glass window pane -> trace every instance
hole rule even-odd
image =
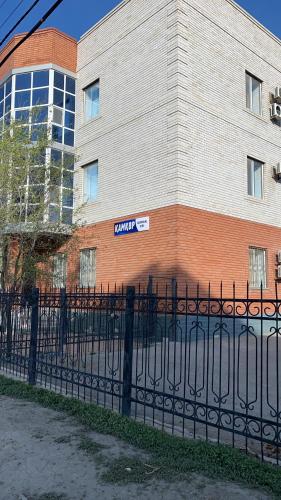
[[[254,192],[253,189],[253,179],[252,164],[252,160],[248,158],[248,195],[253,196]]]
[[[65,111],[65,126],[71,129],[74,129],[75,127],[75,114],[68,111]]]
[[[9,97],[6,97],[4,103],[5,101],[5,113],[9,112],[11,109],[11,95],[7,96]]]
[[[250,286],[254,288],[260,288],[261,286],[266,287],[267,285],[267,280],[266,257],[266,250],[258,248],[249,248],[249,266],[250,282]]]
[[[4,98],[4,85],[0,86],[0,100],[1,102]]]
[[[28,123],[29,122],[29,118],[30,112],[29,110],[20,110],[15,112],[15,119],[24,123]]]
[[[63,173],[63,187],[70,188],[72,189],[73,187],[73,172],[68,170],[64,170]]]
[[[70,146],[74,147],[74,132],[65,128],[64,131],[64,144]]]
[[[70,207],[74,206],[73,205],[73,192],[72,190],[68,190],[64,189],[63,192],[62,202],[63,206]]]
[[[95,163],[86,167],[84,167],[84,202],[92,202],[96,200],[97,199],[98,191],[98,164],[96,161]]]
[[[47,122],[48,120],[48,106],[42,106],[37,109],[33,110],[32,115],[32,121],[35,123]]]
[[[16,82],[15,86],[16,90],[30,89],[31,87],[31,73],[22,73],[24,74],[20,74],[16,75]]]
[[[246,105],[248,109],[251,109],[251,77],[250,75],[246,73]]]
[[[47,126],[43,124],[39,125],[33,125],[31,128],[31,140],[34,141],[40,140],[41,138],[45,137],[45,136],[47,132]]]
[[[64,90],[64,74],[60,73],[56,71],[54,73],[54,86],[60,89]]]
[[[60,211],[59,207],[54,205],[50,205],[49,208],[49,221],[54,223],[59,222],[60,218]]]
[[[54,90],[54,105],[55,105],[62,108],[64,107],[64,93],[59,90],[55,89]]]
[[[51,162],[55,164],[61,164],[62,160],[62,152],[58,150],[54,149],[52,149],[51,152]]]
[[[75,111],[75,96],[74,96],[70,94],[66,93],[65,96],[65,108],[70,111]]]
[[[75,94],[75,79],[74,79],[70,77],[66,76],[66,91],[71,93],[74,94]]]
[[[57,253],[53,258],[53,287],[56,288],[64,288],[66,285],[66,271],[67,259],[66,254],[61,253]]]
[[[64,207],[62,210],[62,223],[64,224],[71,225],[72,223],[72,217],[73,213],[72,209],[66,208]]]
[[[0,117],[2,117],[4,113],[4,101],[0,103]]]
[[[41,89],[37,89],[33,90],[33,94],[32,101],[33,106],[39,105],[42,104],[48,104],[49,98],[49,89],[47,88],[43,88]]]
[[[95,117],[99,115],[100,109],[100,88],[99,81],[98,81],[86,89],[85,90],[85,117],[87,120]]]
[[[58,125],[53,125],[52,128],[52,139],[57,142],[60,143],[62,143],[62,127],[56,126]]]
[[[54,167],[56,166],[51,166],[50,171],[50,181],[51,185],[58,186],[62,185],[61,184],[61,169],[59,168]]]
[[[257,80],[253,78],[252,79],[252,111],[258,114],[261,114],[261,83]]]
[[[15,93],[15,107],[18,108],[24,107],[28,107],[30,106],[31,96],[31,92],[29,91],[21,91]]]
[[[49,72],[48,70],[44,70],[42,71],[35,71],[33,74],[33,87],[41,87],[48,86],[49,84]]]
[[[80,251],[80,287],[95,287],[96,283],[96,249],[92,248],[93,249],[85,249]]]
[[[5,115],[4,118],[4,124],[7,126],[9,126],[11,122],[11,113],[9,113]]]
[[[262,179],[262,175],[263,167],[261,163],[256,161],[254,163],[254,193],[255,197],[262,198],[263,192]]]
[[[68,153],[64,153],[64,158],[63,162],[64,168],[70,170],[74,170],[74,155]]]
[[[53,122],[60,125],[63,125],[63,110],[59,108],[54,107],[53,112]]]
[[[12,89],[12,78],[10,77],[7,81],[5,87],[5,94],[6,96],[10,94]]]

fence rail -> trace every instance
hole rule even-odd
[[[237,298],[233,288],[233,296],[212,297],[209,289],[202,297],[199,291],[191,296],[187,288],[179,294],[175,285],[172,292],[149,289],[146,293],[133,287],[112,292],[87,291],[40,293],[35,288],[29,298],[20,293],[0,292],[0,369],[38,385],[111,408],[123,414],[180,435],[226,443],[268,460],[280,463],[281,441],[281,402],[280,398],[281,366],[281,303],[277,295],[272,299],[264,298],[263,289],[251,299],[248,287],[244,298]]]

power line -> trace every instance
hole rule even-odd
[[[10,50],[0,63],[0,67],[4,66],[3,65],[14,52],[43,24],[63,1],[64,0],[57,0],[52,6],[43,16],[32,28],[14,47]]]
[[[3,0],[1,4],[0,5],[0,9],[6,4],[8,0]]]
[[[0,25],[0,29],[2,29],[2,28],[8,21],[13,15],[22,4],[24,1],[25,0],[20,0],[18,4],[16,6],[10,13],[7,17]]]
[[[29,8],[21,17],[9,31],[0,42],[0,48],[3,44],[7,39],[15,30],[27,16],[39,2],[41,0],[35,0],[31,6]]]

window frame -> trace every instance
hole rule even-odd
[[[250,156],[247,156],[247,194],[251,199],[258,200],[264,200],[264,169],[265,163],[258,159]],[[260,164],[261,168],[261,196],[257,196],[255,193],[255,163],[256,163]],[[249,178],[251,174],[251,184],[251,186],[252,194],[249,193],[250,189]],[[251,173],[249,176],[249,170],[251,170]]]
[[[262,288],[265,289],[267,288],[268,280],[268,249],[263,247],[251,245],[248,250],[249,268],[249,285],[251,289],[260,289],[262,283]],[[251,274],[253,271],[252,267],[253,267],[251,260],[251,252],[253,251],[259,251],[263,252],[263,256],[264,276],[264,280],[261,280],[258,284],[256,280],[255,282],[255,277]]]
[[[97,252],[97,248],[95,247],[90,247],[88,248],[84,248],[80,249],[79,254],[79,287],[82,288],[95,288],[96,284],[96,274]],[[93,269],[93,273],[91,276],[91,270],[90,273],[88,268],[88,273],[87,275],[88,279],[88,283],[89,284],[85,285],[85,277],[81,274],[85,271],[84,270],[82,266],[82,261],[81,257],[87,253],[94,252],[92,253],[94,265]]]
[[[87,123],[100,117],[101,111],[100,91],[101,87],[100,82],[101,82],[100,78],[97,78],[91,83],[82,89],[83,91],[83,117],[85,122]],[[86,114],[86,92],[89,88],[94,86],[94,85],[98,84],[99,90],[99,103],[98,112],[95,116],[87,117]]]
[[[250,72],[246,70],[245,73],[245,80],[246,100],[246,109],[252,113],[253,113],[258,116],[262,116],[263,114],[263,101],[262,97],[263,89],[263,81],[259,78],[254,75]],[[251,82],[254,80],[259,83],[260,92],[259,93],[259,112],[256,112],[253,108],[253,95],[252,84],[251,86],[251,90],[249,95],[249,99],[250,103],[248,107],[248,82],[247,80],[248,76],[251,80]]]
[[[82,182],[83,188],[82,196],[83,200],[83,203],[88,205],[91,204],[95,203],[98,201],[99,191],[99,160],[96,160],[92,162],[82,166],[83,176],[83,184]],[[97,184],[96,195],[95,199],[86,198],[85,196],[86,192],[86,181],[85,183],[86,177],[86,169],[93,166],[97,166]]]

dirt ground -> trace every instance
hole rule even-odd
[[[110,472],[115,463],[121,464],[123,477],[134,475],[134,463],[145,463],[148,458],[138,450],[131,448],[126,444],[114,438],[90,432],[65,415],[27,402],[0,397],[0,500],[96,500],[103,499],[122,500],[133,499],[174,500],[181,499],[236,500],[245,499],[262,500],[270,497],[256,491],[244,489],[238,485],[215,481],[193,474],[188,482],[177,482],[170,478],[165,481],[156,480],[153,476],[153,472],[148,469],[151,479],[145,483],[129,482],[124,484],[114,484]],[[118,483],[118,469],[115,469],[115,478]]]

